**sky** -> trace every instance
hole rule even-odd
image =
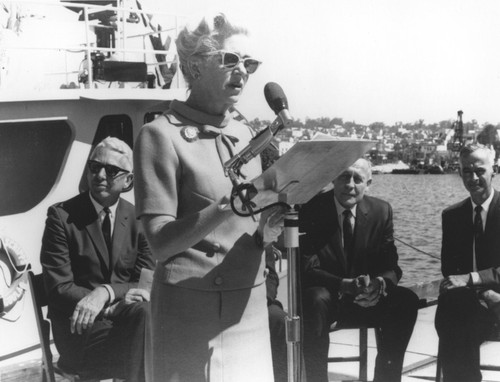
[[[425,124],[457,119],[457,110],[463,110],[464,121],[477,120],[480,124],[500,122],[500,1],[494,0],[257,0],[250,1],[231,0],[142,0],[144,8],[153,6],[168,12],[188,15],[192,21],[222,11],[249,29],[261,53],[263,64],[251,78],[239,105],[240,110],[249,118],[274,119],[273,113],[266,104],[263,94],[264,84],[272,81],[281,85],[288,99],[290,112],[296,118],[337,117],[360,123],[382,122],[392,124],[397,122],[410,123],[423,119]]]
[[[249,119],[274,120],[274,114],[265,101],[263,90],[266,83],[275,82],[281,85],[288,99],[290,113],[296,119],[336,117],[363,124],[381,122],[391,125],[398,122],[411,123],[421,120],[428,124],[457,119],[457,110],[462,110],[464,122],[475,120],[482,126],[487,123],[500,124],[500,0],[495,0],[190,0],[139,0],[144,10],[157,10],[183,16],[194,26],[205,16],[209,19],[219,12],[225,13],[232,22],[247,27],[251,33],[257,52],[257,58],[263,63],[256,73],[252,75],[238,105],[239,110]],[[34,35],[47,44],[57,39],[74,45],[75,34],[68,32],[75,21],[67,22],[67,33],[61,34],[58,27],[42,34],[34,19],[24,24],[24,28],[32,30],[30,43],[42,44],[32,39]],[[10,59],[10,71],[18,70],[23,78],[43,88],[44,82],[34,80],[42,65],[55,72],[64,68],[55,68],[52,59],[37,60],[37,65],[19,66],[12,55]],[[26,63],[31,57],[23,57],[17,52],[19,63]],[[130,6],[135,6],[135,0],[124,0]]]

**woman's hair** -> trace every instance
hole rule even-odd
[[[180,63],[180,67],[189,88],[191,88],[192,82],[195,78],[195,74],[192,69],[191,64],[194,56],[198,54],[219,50],[223,47],[225,40],[234,35],[242,34],[248,35],[247,29],[233,25],[229,22],[224,14],[219,14],[214,18],[213,27],[210,26],[204,18],[194,30],[190,30],[186,27],[180,32],[176,40],[176,45]]]

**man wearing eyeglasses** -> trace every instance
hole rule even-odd
[[[142,268],[153,269],[153,259],[145,237],[136,218],[133,205],[121,198],[120,194],[133,188],[132,150],[126,143],[116,138],[108,137],[98,144],[92,152],[87,165],[87,182],[89,190],[49,208],[42,243],[41,260],[48,299],[48,314],[51,319],[55,344],[60,354],[59,365],[63,370],[78,374],[84,379],[124,378],[128,381],[144,381],[144,334],[148,311],[149,291],[137,288]]]
[[[441,267],[444,278],[440,286],[440,295],[435,320],[436,329],[439,336],[439,357],[441,361],[444,381],[481,381],[480,362],[480,345],[494,329],[496,318],[494,312],[500,309],[500,194],[492,186],[495,152],[487,147],[479,144],[472,144],[464,147],[460,153],[460,174],[464,185],[470,197],[444,210],[442,214],[442,236]]]

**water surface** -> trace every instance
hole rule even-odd
[[[405,175],[377,174],[373,176],[373,181],[368,193],[373,196],[377,196],[391,203],[394,211],[394,225],[396,238],[426,253],[426,255],[397,241],[396,242],[400,259],[399,263],[403,271],[402,285],[406,285],[433,280],[441,277],[440,264],[441,232],[441,214],[443,209],[466,198],[468,194],[463,185],[461,178],[457,174],[433,175]],[[500,189],[500,176],[493,178],[493,184],[496,189]]]

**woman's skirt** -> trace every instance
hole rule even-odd
[[[269,333],[265,283],[255,287],[232,291],[204,291],[188,289],[154,281],[151,296],[151,325],[149,329],[149,342],[146,347],[146,372],[148,382],[250,382],[258,381],[262,382],[273,381],[272,363]]]

